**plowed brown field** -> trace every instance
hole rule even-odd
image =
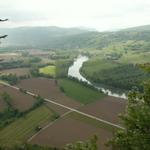
[[[0,95],[4,92],[8,93],[11,97],[12,98],[11,102],[13,106],[21,111],[24,111],[30,108],[34,103],[36,101],[33,97],[26,94],[22,93],[21,92],[14,89],[13,88],[2,85],[1,87],[0,85]],[[1,97],[0,101],[3,101]]]
[[[2,74],[16,74],[18,76],[29,75],[30,74],[29,69],[30,68],[14,68],[16,69],[12,69],[2,70],[0,72]]]
[[[108,149],[104,144],[106,143],[108,139],[112,137],[112,134],[108,131],[104,129],[97,128],[93,126],[88,124],[81,121],[76,120],[66,116],[67,117],[60,119],[52,125],[50,126],[39,134],[36,137],[32,139],[31,143],[33,144],[37,144],[45,146],[63,147],[65,145],[69,143],[73,143],[77,141],[89,139],[90,138],[94,136],[92,135],[97,135],[98,137],[98,144],[101,149],[104,150]]]
[[[55,82],[56,81],[52,79],[40,78],[33,78],[31,79],[26,79],[21,81],[17,86],[27,90],[36,94],[38,94],[45,98],[47,98],[51,100],[55,101],[61,104],[74,108],[78,108],[82,105],[80,103],[66,96],[65,95],[65,94],[61,92],[59,88]]]
[[[119,98],[111,97],[112,96],[108,96],[104,98],[99,101],[96,102],[85,106],[86,107],[84,107],[79,110],[84,112],[100,118],[108,121],[114,123],[119,124],[120,122],[120,120],[118,116],[119,114],[125,112],[125,108],[127,101],[123,99]]]

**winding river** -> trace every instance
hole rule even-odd
[[[77,58],[76,60],[75,58],[73,65],[70,66],[68,72],[68,76],[74,77],[82,81],[86,82],[91,85],[98,89],[99,90],[103,91],[104,93],[110,96],[118,97],[121,98],[126,99],[126,97],[125,93],[118,93],[117,91],[113,92],[112,91],[112,90],[103,86],[101,86],[97,84],[91,82],[80,74],[80,70],[84,62],[88,61],[90,59],[86,56],[79,55]]]

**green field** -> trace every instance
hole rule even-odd
[[[9,146],[22,143],[23,142],[24,142],[35,133],[36,133],[35,129],[36,127],[41,125],[49,121],[50,121],[51,115],[52,117],[52,112],[46,107],[44,106],[42,106],[32,111],[26,115],[26,116],[19,119],[12,123],[6,127],[4,129],[0,130],[0,143],[1,145],[5,145]]]
[[[56,67],[52,65],[50,65],[39,69],[39,72],[43,74],[49,75],[55,77],[56,73]]]
[[[103,97],[104,97],[104,94],[100,93],[100,92],[93,89],[85,86],[75,81],[73,81],[69,79],[60,79],[58,83],[61,89],[63,89],[65,94],[70,97],[84,104],[92,103],[93,102],[99,100]]]

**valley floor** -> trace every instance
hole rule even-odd
[[[14,141],[23,142],[24,140],[34,144],[44,145],[57,147],[61,147],[68,143],[70,143],[81,140],[85,140],[95,135],[99,136],[98,145],[103,149],[110,149],[105,147],[105,143],[112,137],[112,134],[121,124],[118,118],[118,114],[124,112],[126,103],[125,100],[120,99],[107,96],[101,97],[95,101],[91,101],[90,103],[84,105],[78,101],[74,100],[74,99],[67,96],[60,90],[56,81],[52,79],[38,78],[27,79],[23,80],[18,84],[16,86],[25,90],[29,92],[24,95],[32,97],[32,93],[37,94],[43,97],[46,101],[44,105],[39,108],[35,109],[31,114],[38,111],[40,115],[32,116],[32,120],[27,121],[30,115],[30,114],[26,115],[25,120],[23,118],[16,121],[0,131],[2,133],[4,133],[10,137],[14,137],[10,134],[14,135],[18,133],[19,137],[14,138],[10,138],[10,144]],[[54,112],[60,115],[60,117],[53,120],[51,120],[51,117]],[[35,130],[35,126],[40,126],[43,128],[37,132]],[[7,137],[1,137],[0,141],[6,142]],[[12,91],[21,92],[13,88],[5,86],[5,88],[10,88]],[[20,127],[16,128],[19,120]],[[30,128],[30,132],[27,131],[26,128]],[[33,124],[35,119],[35,124],[32,126],[31,121]],[[43,121],[42,122],[38,116],[40,116]],[[40,121],[36,121],[37,116]],[[32,128],[27,125],[31,124]],[[41,112],[37,110],[43,109]],[[47,113],[44,116],[44,111]],[[97,120],[97,118],[101,119],[103,120]],[[10,128],[12,131],[14,132],[10,132]],[[26,129],[24,126],[25,123]]]

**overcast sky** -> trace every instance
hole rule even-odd
[[[150,0],[0,0],[0,18],[9,18],[9,21],[5,23],[0,23],[0,27],[7,26],[7,27],[22,26],[48,26],[71,27],[84,27],[95,28],[100,31],[107,30],[111,30],[141,25],[150,24]]]

